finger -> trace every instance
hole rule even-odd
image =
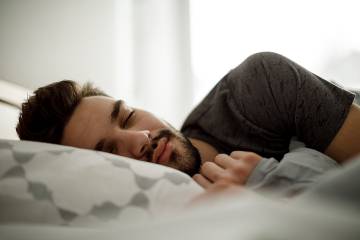
[[[192,178],[201,186],[206,189],[210,187],[213,184],[210,181],[200,174],[195,174]]]
[[[219,154],[214,158],[214,162],[218,165],[225,169],[232,168],[236,162],[234,162],[238,160],[233,159],[233,158],[226,154]]]
[[[233,182],[238,183],[236,184],[243,185],[247,180],[247,179],[251,173],[251,170],[250,165],[242,164],[239,163],[230,169],[229,170],[231,176],[233,176]]]
[[[230,158],[231,157],[235,159],[244,160],[246,162],[257,162],[261,160],[262,158],[261,156],[253,152],[241,151],[234,151],[230,154]]]
[[[250,153],[252,152],[244,151],[235,151],[231,152],[230,156],[234,158],[243,158],[245,157]]]
[[[217,165],[216,163],[212,162],[205,162],[202,166],[200,170],[201,175],[202,175],[207,178],[211,181],[214,182],[218,180],[222,175],[224,173],[224,169]]]

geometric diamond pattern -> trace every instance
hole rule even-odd
[[[128,224],[130,220],[135,221],[145,217],[144,213],[152,214],[157,211],[152,206],[167,206],[171,208],[178,204],[185,204],[195,195],[204,192],[190,177],[179,171],[162,166],[136,161],[118,156],[94,151],[37,142],[6,140],[0,140],[0,160],[4,169],[0,174],[0,194],[1,210],[0,223],[6,219],[20,223],[46,221],[45,223],[65,226],[93,224],[94,222],[124,221]],[[15,203],[21,211],[12,210]],[[83,206],[90,206],[89,210],[83,211]],[[157,176],[146,173],[155,171]],[[81,176],[86,178],[72,179],[77,176]],[[121,218],[122,214],[130,216]],[[4,194],[11,191],[11,195]]]

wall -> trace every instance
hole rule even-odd
[[[189,110],[192,100],[188,6],[187,0],[29,0],[0,0],[0,79],[16,83],[31,89],[35,89],[48,83],[65,79],[72,79],[80,82],[91,81],[114,97],[124,99],[134,106],[148,109],[178,127]]]
[[[9,0],[0,0],[0,30],[1,34],[0,55],[0,78],[17,83],[29,88],[34,89],[48,83],[64,79],[72,79],[80,81],[93,81],[112,91],[109,86],[114,75],[113,51],[114,39],[114,16],[112,0],[78,0],[74,1],[68,0],[61,1],[33,0],[29,1]]]

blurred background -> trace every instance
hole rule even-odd
[[[249,1],[241,0],[0,0],[0,79],[6,82],[15,83],[32,90],[49,83],[65,79],[70,79],[82,82],[91,81],[114,97],[123,99],[133,106],[144,108],[167,120],[176,127],[179,127],[188,113],[225,74],[244,60],[250,54],[261,51],[270,51],[277,52],[292,59],[318,75],[348,88],[360,88],[360,32],[358,26],[360,22],[359,5],[356,0],[253,0]]]

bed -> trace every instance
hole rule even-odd
[[[0,239],[163,239],[327,239],[360,239],[360,158],[341,168],[328,172],[309,190],[295,198],[289,199],[278,198],[259,192],[243,190],[225,197],[219,196],[210,201],[196,202],[192,200],[204,192],[190,177],[176,170],[162,166],[105,153],[52,144],[18,140],[14,131],[8,131],[7,125],[1,132],[0,149]],[[28,92],[25,88],[18,91],[15,98],[2,96],[1,115],[2,119],[12,126],[16,123],[19,103]]]

